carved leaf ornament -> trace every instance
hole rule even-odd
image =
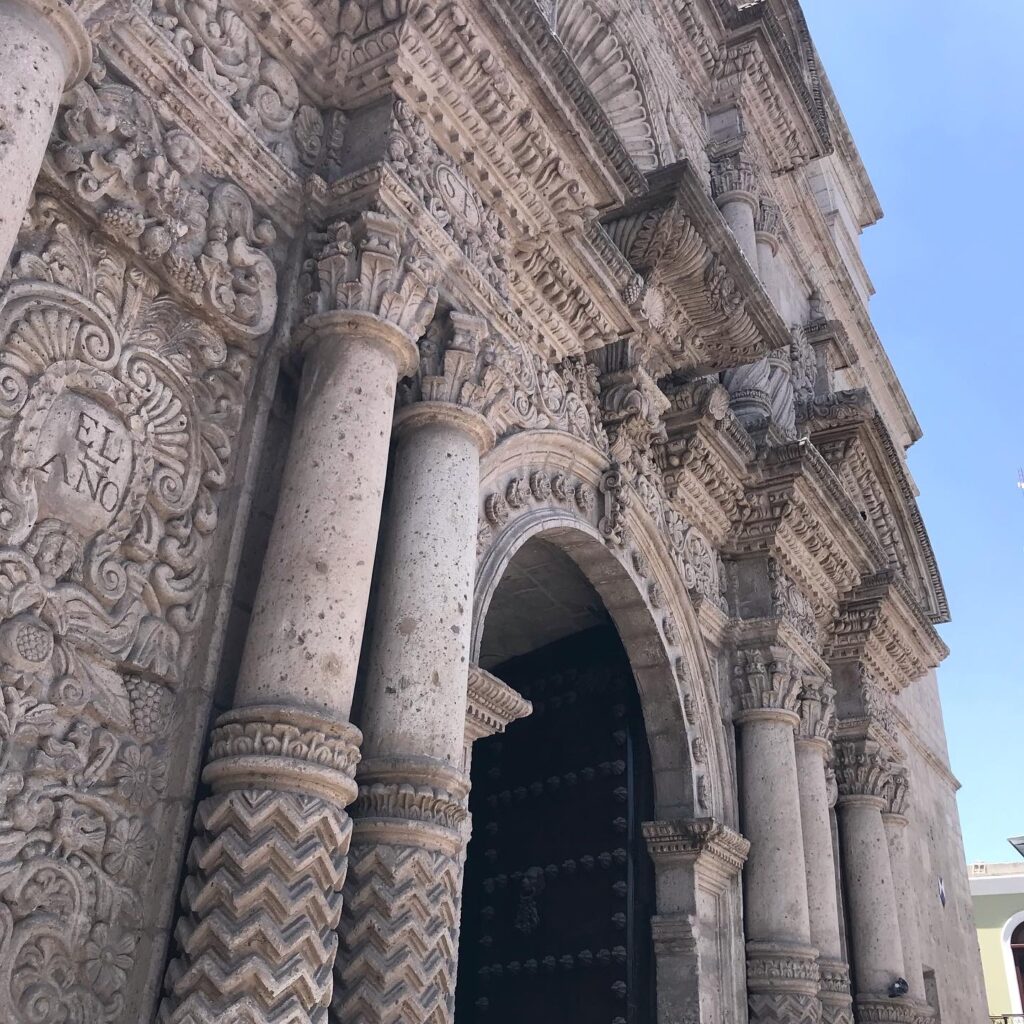
[[[201,615],[208,581],[207,542],[217,523],[216,493],[226,480],[231,441],[240,420],[250,358],[228,347],[213,330],[160,295],[155,280],[65,214],[56,201],[42,195],[31,212],[9,285],[0,297],[0,850],[0,1020],[15,1022],[112,1022],[125,1020],[126,990],[142,925],[140,896],[156,852],[175,696]]]

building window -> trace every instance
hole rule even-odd
[[[1024,1006],[1024,922],[1020,922],[1010,936],[1010,949],[1015,975],[1018,997]]]

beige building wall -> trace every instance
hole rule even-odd
[[[969,869],[971,891],[982,961],[989,1012],[992,1016],[1024,1013],[1024,1008],[1016,981],[1009,941],[1013,930],[1024,921],[1024,861],[1014,863],[973,864]]]

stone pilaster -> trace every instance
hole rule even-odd
[[[440,373],[423,375],[421,400],[403,409],[397,420],[391,506],[380,572],[380,590],[362,713],[365,741],[347,895],[341,923],[336,992],[332,1013],[336,1021],[397,1024],[411,1020],[443,1024],[453,1015],[462,868],[467,829],[465,799],[470,781],[462,770],[475,564],[480,458],[495,442],[494,430],[472,404],[485,324],[455,313]]]
[[[644,822],[643,834],[655,868],[657,892],[657,913],[651,922],[657,977],[658,1020],[677,1021],[730,1019],[737,1011],[730,999],[731,979],[728,941],[723,941],[730,928],[729,892],[747,857],[750,844],[744,837],[711,817],[678,821]]]
[[[0,0],[0,274],[5,268],[29,203],[55,121],[61,94],[81,81],[91,65],[92,49],[87,32],[71,6],[60,0]]]
[[[759,277],[763,286],[777,308],[780,304],[780,283],[778,279],[777,261],[779,248],[779,234],[782,216],[779,204],[767,197],[762,196],[759,201],[754,223]]]
[[[831,738],[834,721],[834,690],[824,679],[805,675],[799,701],[800,719],[796,739],[796,753],[799,781],[801,820],[805,860],[811,940],[819,955],[819,996],[821,1003],[823,1024],[853,1024],[848,969],[842,952],[836,882],[836,867],[833,853],[827,761],[831,752]]]
[[[744,873],[748,998],[751,1024],[816,1024],[820,1020],[818,963],[811,940],[794,730],[800,720],[798,709],[802,681],[789,652],[779,647],[739,651],[735,673],[742,768],[741,797],[743,830],[751,845]]]
[[[844,739],[836,744],[835,772],[839,791],[838,810],[843,869],[851,936],[855,1019],[860,1024],[879,1021],[913,1024],[919,1009],[909,998],[890,996],[891,986],[905,975],[896,893],[882,814],[891,784],[890,764],[877,742],[870,739]]]
[[[380,514],[397,379],[413,370],[417,339],[433,311],[435,296],[400,225],[378,214],[365,214],[353,224],[337,224],[318,260],[314,311],[300,332],[305,360],[292,443],[235,695],[235,708],[216,722],[204,776],[213,794],[199,806],[177,937],[180,955],[170,968],[161,1021],[182,1024],[231,1020],[248,1024],[321,1024],[327,1019],[351,825],[345,809],[357,793],[353,777],[361,734],[349,720]]]

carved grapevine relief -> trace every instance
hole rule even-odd
[[[250,360],[159,293],[156,282],[43,195],[33,209],[0,306],[0,886],[0,1017],[10,1022],[112,1022],[124,1019],[127,981],[135,965],[145,883],[158,848],[176,694],[201,618],[208,581],[207,544],[217,524],[216,493],[226,481],[232,439],[241,418]]]

